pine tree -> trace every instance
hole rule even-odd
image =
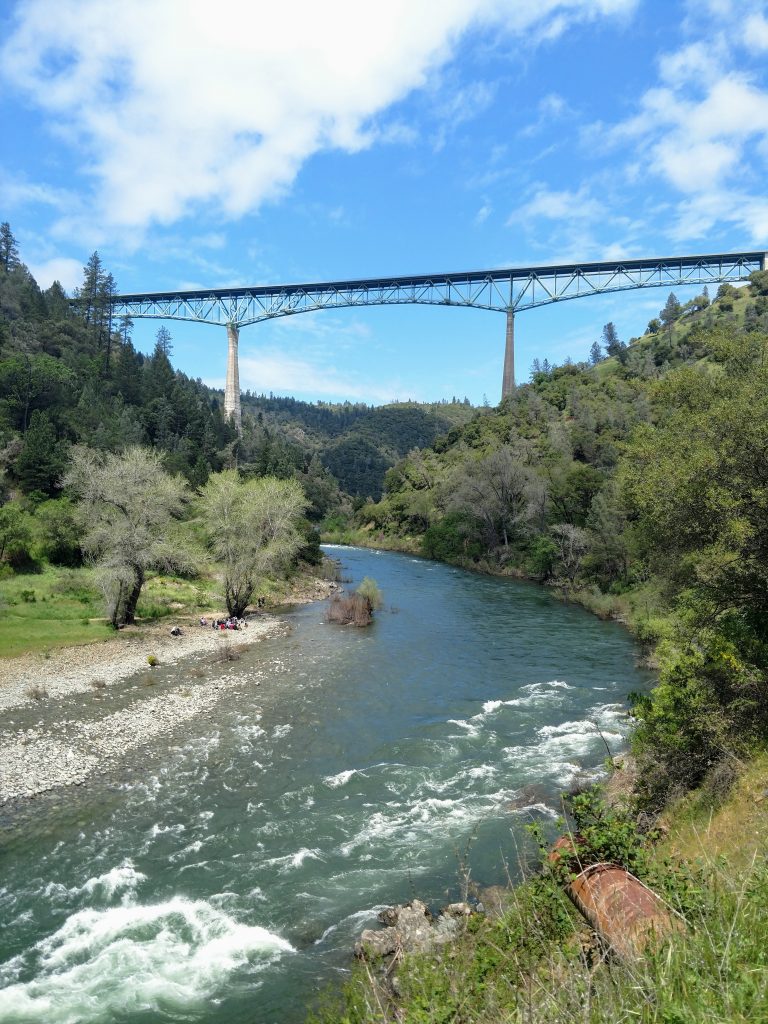
[[[591,365],[595,366],[602,360],[602,348],[599,342],[594,341],[590,349],[589,358]]]
[[[156,339],[155,355],[159,352],[169,358],[172,352],[172,337],[168,329],[163,325],[157,330]]]
[[[671,292],[663,309],[660,311],[659,318],[665,327],[671,328],[672,324],[678,320],[682,314],[682,306],[673,291]]]
[[[0,267],[5,273],[9,273],[20,265],[19,252],[17,242],[12,232],[8,222],[3,222],[0,226]]]
[[[79,291],[82,315],[87,325],[93,323],[98,305],[99,292],[103,285],[104,275],[104,269],[98,251],[95,251],[90,257],[83,270],[84,278],[82,287]]]
[[[119,331],[123,345],[127,345],[131,338],[131,334],[134,324],[133,319],[127,314],[120,316]]]
[[[113,319],[113,301],[117,291],[117,285],[112,273],[106,273],[99,286],[98,297],[99,341],[99,346],[104,345],[105,351],[104,371],[105,377],[109,372],[109,367],[111,355]]]
[[[24,437],[24,445],[15,463],[14,472],[25,493],[39,492],[50,496],[54,493],[66,466],[66,459],[54,427],[46,413],[36,409],[32,414],[27,432]]]

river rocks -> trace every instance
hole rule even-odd
[[[61,687],[51,688],[55,694],[45,703],[46,717],[31,727],[22,728],[10,717],[0,718],[0,806],[66,786],[81,785],[94,775],[102,776],[128,767],[137,748],[177,728],[196,716],[209,713],[225,694],[242,685],[258,685],[259,679],[237,673],[211,680],[190,675],[174,685],[164,684],[161,691],[138,686],[131,690],[129,705],[111,713],[108,704],[96,700],[86,681],[96,666],[100,678],[131,679],[136,667],[137,654],[116,662],[113,654],[105,660],[105,644],[87,651],[92,659],[89,671],[74,673]],[[275,619],[266,619],[244,631],[244,642],[253,642],[279,633],[281,623]],[[220,636],[216,631],[202,629],[192,637],[198,642],[184,649],[187,654],[217,648]],[[55,698],[86,686],[88,696],[63,703]],[[284,662],[276,658],[257,675],[285,672]],[[82,651],[69,649],[69,653],[77,666]],[[23,703],[23,694],[17,692],[18,703]],[[185,636],[175,641],[181,644],[186,640]]]
[[[462,926],[460,922],[472,913],[472,908],[467,903],[455,903],[444,909],[437,917],[433,916],[425,904],[417,898],[408,903],[387,908],[378,915],[380,922],[386,926],[382,929],[365,929],[355,946],[355,955],[361,959],[371,960],[396,956],[402,953],[415,952],[424,952],[451,941],[458,935]]]

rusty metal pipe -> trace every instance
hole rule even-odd
[[[572,900],[594,929],[622,959],[631,960],[641,955],[650,944],[681,928],[682,921],[673,915],[660,897],[625,869],[611,863],[598,863],[585,868],[568,886],[567,891]]]

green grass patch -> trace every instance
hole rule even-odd
[[[65,569],[49,567],[36,574],[23,574],[5,578],[0,583],[0,657],[11,657],[26,653],[42,653],[59,647],[89,643],[105,639],[115,634],[105,619],[100,593],[93,587],[90,569]]]

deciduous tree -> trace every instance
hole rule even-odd
[[[200,502],[201,517],[215,558],[223,564],[226,603],[230,615],[242,616],[250,603],[260,579],[266,575],[283,570],[305,542],[298,527],[308,502],[297,480],[281,480],[271,477],[243,481],[234,469],[211,475],[202,491]]]
[[[78,516],[85,532],[83,547],[98,566],[111,620],[115,626],[134,621],[139,597],[148,570],[154,568],[170,569],[188,567],[192,561],[189,543],[181,541],[174,526],[189,496],[186,481],[166,473],[159,452],[133,446],[119,454],[97,452],[86,447],[74,448],[71,466],[64,481],[79,497]]]

